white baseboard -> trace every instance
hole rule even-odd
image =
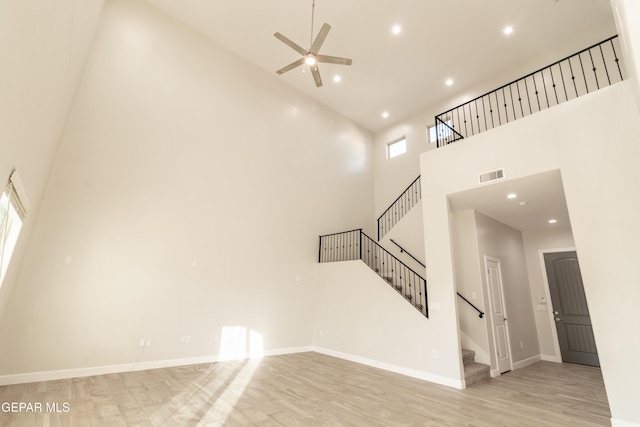
[[[526,359],[513,363],[513,368],[514,370],[526,367],[535,363],[542,360],[542,359],[541,355],[536,355]]]
[[[426,372],[408,368],[358,356],[340,352],[320,347],[314,347],[313,351],[334,357],[373,367],[423,380],[447,386],[458,389],[463,389],[465,386],[464,380],[458,380],[431,374]]]
[[[640,423],[626,421],[613,418],[611,418],[611,421],[612,427],[640,427]]]
[[[261,357],[314,351],[312,347],[294,347],[292,348],[284,348],[264,351],[262,355],[249,354],[237,355],[232,358],[222,358],[217,355],[204,356],[166,360],[148,361],[135,363],[92,367],[50,371],[26,373],[7,375],[0,375],[0,386],[36,382],[75,378],[99,375],[128,372],[193,365],[208,363],[212,363]]]
[[[550,355],[546,355],[542,354],[541,356],[541,360],[544,361],[548,361],[558,363],[562,363],[562,360],[560,356]]]

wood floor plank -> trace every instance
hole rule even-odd
[[[590,427],[610,425],[610,413],[600,369],[587,366],[541,362],[471,386],[464,390],[457,390],[316,353],[310,352],[248,360],[116,374],[0,387],[0,402],[31,402],[68,403],[70,413],[0,413],[0,427],[45,426],[49,427],[136,426],[142,427],[285,426],[362,426],[497,427],[571,426]]]

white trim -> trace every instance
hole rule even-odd
[[[542,356],[539,354],[519,361],[512,364],[514,370],[523,368],[529,366],[542,360]]]
[[[443,385],[458,389],[464,389],[465,385],[464,380],[457,380],[450,378],[431,374],[427,372],[421,371],[387,363],[363,357],[340,352],[320,347],[314,347],[313,351],[330,356],[377,368],[415,378]]]
[[[612,427],[640,427],[640,423],[637,423],[618,419],[612,418],[611,417],[611,421]]]
[[[546,355],[542,354],[541,356],[541,360],[544,361],[548,361],[558,363],[563,363],[561,357],[553,355]]]
[[[546,265],[544,259],[544,254],[548,253],[569,252],[578,252],[574,246],[573,248],[564,248],[544,249],[538,250],[543,286],[548,308],[547,310],[554,348],[556,360],[550,360],[561,363],[562,359],[557,331],[554,318],[553,310],[553,306],[551,298],[550,289],[546,269]]]
[[[0,376],[0,386],[74,378],[108,374],[148,370],[153,369],[166,368],[217,362],[228,361],[229,359],[221,360],[220,356],[214,355],[196,357],[142,362],[114,365],[39,372],[8,375],[4,375]],[[234,358],[235,360],[261,357],[314,351],[312,347],[293,347],[265,351],[262,356],[252,356],[246,355]]]

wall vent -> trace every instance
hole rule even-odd
[[[479,181],[480,183],[484,183],[490,181],[504,178],[504,170],[502,167],[501,169],[479,174]]]

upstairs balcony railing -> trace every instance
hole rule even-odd
[[[494,128],[624,80],[626,73],[622,59],[619,54],[621,49],[616,35],[563,59],[445,112],[435,116],[437,148]]]

